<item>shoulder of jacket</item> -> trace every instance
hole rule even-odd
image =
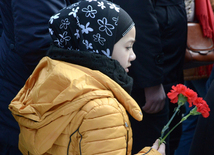
[[[81,132],[84,130],[100,129],[102,128],[103,129],[112,128],[116,126],[128,130],[130,129],[130,124],[128,116],[125,109],[116,99],[112,98],[103,98],[101,99],[96,99],[89,102],[83,107],[79,113],[81,113],[84,115],[83,120],[81,127]]]
[[[87,112],[89,112],[94,109],[99,108],[108,107],[112,109],[116,109],[118,110],[122,108],[124,110],[126,109],[120,104],[116,98],[112,97],[104,97],[102,98],[98,98],[91,100],[85,105],[83,105],[85,106],[81,109]]]

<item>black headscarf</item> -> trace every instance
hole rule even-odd
[[[112,53],[114,45],[134,26],[134,24],[131,18],[123,9],[111,2],[104,0],[85,0],[75,3],[68,7],[61,10],[56,14],[51,17],[49,21],[49,31],[51,35],[54,45],[60,48],[72,50],[83,51],[87,51],[104,55],[111,58]]]
[[[133,79],[129,76],[127,74],[124,69],[119,63],[118,61],[108,58],[111,58],[114,45],[127,33],[129,32],[134,25],[133,21],[127,13],[122,9],[118,6],[111,2],[103,0],[86,0],[75,3],[68,7],[61,10],[50,18],[49,23],[50,28],[49,29],[53,42],[53,44],[49,50],[47,54],[50,58],[76,64],[87,67],[94,70],[98,70],[108,76],[116,82],[122,87],[130,94],[132,89]]]

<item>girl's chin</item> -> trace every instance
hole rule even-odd
[[[127,69],[126,67],[125,70],[128,74],[129,70],[128,67]]]

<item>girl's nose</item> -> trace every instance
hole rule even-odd
[[[130,55],[130,61],[134,61],[136,58],[136,56],[133,50],[132,49],[132,53]]]

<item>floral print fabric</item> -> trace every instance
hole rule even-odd
[[[56,14],[51,17],[49,21],[49,31],[53,40],[53,44],[63,49],[87,51],[104,55],[111,58],[112,52],[114,45],[118,40],[116,40],[118,33],[117,34],[118,28],[118,23],[119,15],[121,8],[113,3],[103,0],[86,0],[75,3],[68,7],[61,10]],[[129,24],[126,29],[130,28]],[[130,23],[133,25],[133,22]],[[122,38],[122,34],[118,34],[121,35]]]

